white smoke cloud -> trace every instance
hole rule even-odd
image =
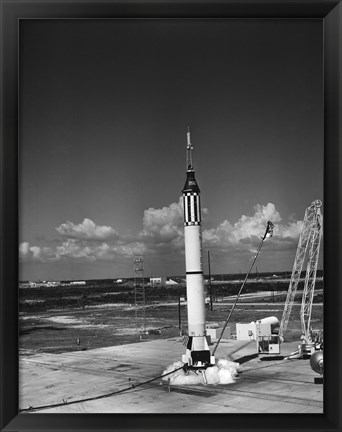
[[[175,372],[162,378],[164,380],[169,382],[174,385],[199,385],[207,383],[211,385],[224,384],[230,384],[235,382],[235,378],[238,374],[240,367],[239,363],[229,361],[225,359],[219,359],[215,366],[209,367],[204,371],[205,375],[205,380],[202,373],[191,370],[185,371],[182,369],[178,369],[184,366],[182,362],[178,361],[169,366],[164,371],[162,375],[168,374],[173,371],[176,370]]]
[[[69,238],[83,239],[94,240],[103,240],[119,236],[118,234],[112,227],[108,226],[102,226],[96,225],[90,218],[85,218],[82,223],[76,224],[72,222],[68,221],[62,224],[55,229],[63,236]]]

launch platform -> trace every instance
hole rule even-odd
[[[215,385],[173,385],[159,378],[170,364],[179,361],[184,349],[181,337],[157,340],[142,340],[137,343],[82,351],[82,350],[59,354],[21,352],[19,374],[19,408],[23,414],[56,413],[223,413],[323,413],[323,385],[314,384],[318,375],[311,369],[309,359],[287,359],[282,358],[296,350],[297,343],[282,343],[282,357],[270,357],[266,355],[256,355],[256,341],[239,341],[231,339],[222,340],[216,352],[216,358],[239,362],[241,367],[234,383]]]

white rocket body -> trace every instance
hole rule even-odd
[[[215,358],[211,354],[207,343],[205,323],[205,298],[202,263],[202,252],[200,190],[195,179],[195,173],[192,167],[191,154],[192,147],[190,141],[190,132],[187,133],[187,173],[186,182],[182,192],[183,194],[184,220],[185,258],[186,270],[187,300],[188,324],[188,336],[186,353],[182,357],[182,361],[190,366],[201,368],[208,366],[215,363]]]

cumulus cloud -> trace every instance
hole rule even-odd
[[[57,255],[62,259],[69,259],[90,262],[100,260],[105,261],[114,260],[118,258],[132,257],[134,255],[140,255],[144,253],[144,245],[137,242],[121,245],[112,245],[105,242],[100,243],[96,242],[81,241],[77,239],[69,239],[56,248]]]
[[[299,236],[303,226],[303,221],[295,221],[297,222],[292,222],[286,225],[283,225],[279,224],[275,227],[274,234],[281,238],[296,239],[299,237]]]
[[[68,221],[62,224],[55,229],[63,236],[69,238],[81,239],[96,240],[103,240],[111,238],[118,237],[118,233],[110,226],[100,226],[95,224],[91,219],[85,218],[82,223],[76,224],[72,222]]]
[[[144,211],[143,222],[143,230],[140,236],[147,238],[152,238],[158,242],[164,242],[168,243],[180,236],[183,236],[183,209],[182,198],[180,198],[178,202],[170,204],[169,206],[158,209],[150,208]]]
[[[59,258],[57,254],[49,247],[30,246],[29,242],[25,242],[20,243],[19,248],[19,262],[28,261],[49,262],[58,260]]]
[[[250,240],[254,237],[259,238],[264,234],[268,219],[271,220],[274,225],[281,221],[281,218],[273,203],[268,203],[266,206],[258,204],[254,207],[254,214],[251,216],[242,215],[237,222],[233,224],[227,220],[224,221],[215,228],[203,231],[203,241],[209,246],[219,246],[224,247],[238,244],[246,240]]]
[[[278,211],[273,203],[268,203],[265,205],[256,204],[254,208],[254,213],[251,215],[242,215],[234,224],[227,220],[223,221],[215,228],[203,230],[203,244],[204,248],[211,249],[215,254],[233,252],[239,256],[248,252],[252,255],[260,241],[260,238],[264,235],[268,219],[274,224],[273,238],[265,246],[267,250],[280,251],[290,250],[294,248],[297,243],[302,227],[302,221],[293,221],[293,217],[290,222],[284,223]]]
[[[30,250],[30,246],[28,242],[21,242],[19,246],[19,258],[23,258],[22,259],[26,258],[29,254]]]
[[[61,260],[85,262],[104,261],[114,261],[118,259],[123,259],[130,258],[135,255],[143,255],[146,250],[145,245],[140,242],[135,242],[124,244],[120,244],[112,245],[105,242],[100,243],[96,241],[91,242],[86,240],[72,239],[68,239],[64,241],[53,250],[48,247],[30,246],[28,242],[22,242],[19,246],[19,256],[20,262],[39,262],[43,263]]]
[[[61,246],[57,246],[56,250],[59,257],[68,258],[79,259],[87,261],[93,261],[96,259],[93,255],[92,247],[82,242],[80,242],[75,239],[69,239],[63,242]]]
[[[233,235],[236,241],[254,236],[260,237],[260,233],[264,234],[266,224],[268,220],[271,220],[274,225],[275,225],[281,221],[281,218],[278,211],[276,209],[274,204],[269,203],[265,206],[257,204],[254,208],[254,215],[250,216],[242,215],[238,221],[234,224]]]
[[[45,246],[31,245],[26,240],[19,245],[19,255],[21,261],[46,262],[65,260],[80,262],[109,261],[131,260],[133,256],[138,255],[161,258],[171,260],[177,259],[184,251],[183,203],[181,198],[177,201],[161,208],[149,208],[144,211],[142,222],[142,230],[134,236],[125,237],[109,226],[101,226],[86,217],[82,223],[76,224],[69,221],[60,225],[56,229],[64,239],[53,249]],[[256,247],[265,231],[268,219],[274,224],[273,239],[269,247],[279,251],[293,248],[299,236],[302,226],[302,221],[296,221],[291,218],[290,222],[284,223],[273,202],[265,205],[257,204],[254,208],[254,212],[250,215],[242,215],[235,223],[225,220],[212,229],[205,229],[205,221],[202,230],[203,247],[222,255],[233,250],[237,255],[253,251]],[[208,214],[207,209],[203,209],[202,214]]]

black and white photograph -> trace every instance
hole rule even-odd
[[[313,20],[62,20],[33,20],[20,21],[19,42],[19,411],[33,413],[323,413],[323,294],[324,290],[323,239],[324,198],[323,193],[323,69],[322,22]]]
[[[282,19],[144,18],[41,19],[20,19],[18,29],[18,414],[30,417],[40,414],[153,414],[325,414],[326,408],[323,357],[326,321],[325,292],[325,256],[326,142],[323,19]]]

